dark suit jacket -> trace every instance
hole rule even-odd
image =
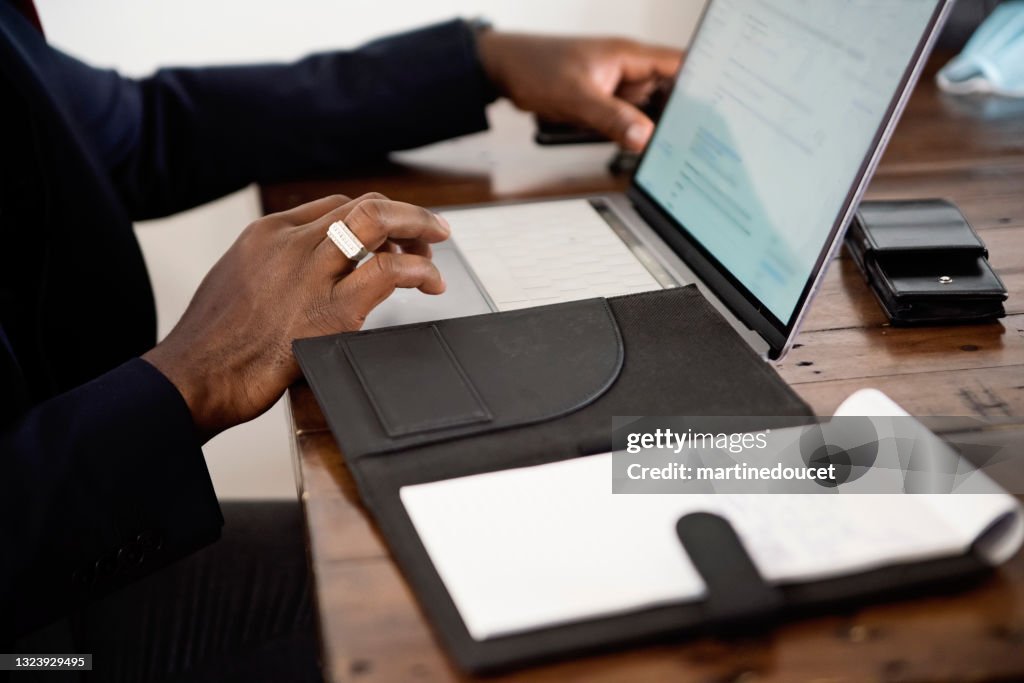
[[[0,317],[0,642],[71,610],[76,603],[117,587],[218,538],[222,520],[188,409],[173,384],[137,356],[155,344],[155,312],[144,262],[133,234],[132,220],[172,214],[258,181],[334,172],[368,158],[485,128],[485,105],[494,98],[476,56],[472,30],[457,21],[369,44],[359,50],[314,56],[291,65],[162,70],[147,79],[133,80],[87,66],[47,45],[41,35],[5,0],[0,0]]]

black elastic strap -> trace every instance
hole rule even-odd
[[[707,621],[711,624],[750,622],[759,621],[780,610],[783,604],[783,598],[779,590],[764,581],[731,524],[721,516],[704,512],[689,514],[679,519],[676,527],[678,536],[692,563],[705,582],[708,594],[705,604]]]

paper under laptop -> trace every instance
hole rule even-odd
[[[986,537],[985,558],[994,565],[1010,559],[1024,542],[1024,516],[1016,499],[992,485],[993,494],[931,495],[612,495],[611,453],[401,488],[401,500],[473,639],[482,640],[661,605],[701,600],[706,587],[676,537],[675,522],[688,512],[709,511],[725,516],[733,524],[765,579],[771,582],[808,581],[900,563],[964,554],[996,520],[1003,520],[996,537]],[[899,416],[907,414],[881,393],[870,389],[853,395],[837,410],[837,415]]]

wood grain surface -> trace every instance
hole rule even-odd
[[[956,201],[990,247],[992,262],[1010,290],[1007,319],[988,325],[916,329],[891,328],[851,261],[844,256],[833,263],[796,348],[776,369],[821,414],[830,414],[853,390],[877,386],[916,415],[1024,416],[1024,103],[989,99],[958,100],[941,95],[927,77],[915,94],[869,192],[869,199],[945,197]],[[702,681],[715,682],[1024,680],[1024,557],[1019,556],[979,585],[791,622],[746,639],[701,639],[637,648],[521,671],[492,681]],[[298,482],[307,522],[310,560],[315,580],[325,676],[331,681],[464,681],[445,656],[366,512],[312,395],[302,383],[290,391]],[[545,149],[533,145],[530,118],[501,103],[491,109],[491,131],[393,157],[392,161],[339,178],[281,184],[262,188],[264,207],[270,213],[331,193],[358,194],[375,190],[396,199],[431,206],[621,190],[627,181],[606,171],[613,150],[607,144]]]

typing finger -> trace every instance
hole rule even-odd
[[[415,288],[429,294],[439,294],[444,292],[445,284],[441,274],[431,260],[418,255],[382,253],[365,262],[335,285],[335,298],[345,308],[340,314],[349,329],[358,329],[372,310],[390,296],[396,288]]]

